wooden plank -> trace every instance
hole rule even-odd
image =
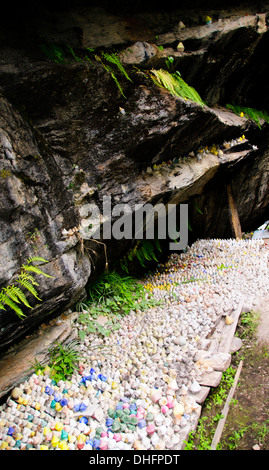
[[[238,212],[234,198],[231,185],[229,184],[227,187],[228,204],[229,206],[230,219],[233,232],[236,238],[242,239],[242,232]]]
[[[234,320],[234,322],[230,325],[228,325],[224,324],[223,330],[221,334],[221,337],[218,349],[218,353],[219,352],[229,353],[231,347],[232,341],[234,337],[238,322],[243,306],[243,302],[241,301],[238,306],[235,312],[231,315]]]
[[[234,380],[233,385],[231,388],[225,403],[225,405],[222,411],[223,418],[220,419],[217,426],[211,445],[211,450],[216,450],[217,445],[221,437],[226,420],[228,415],[230,403],[235,391],[238,381],[242,368],[243,365],[243,361],[241,360],[238,367]]]

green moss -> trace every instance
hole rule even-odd
[[[0,178],[4,178],[4,179],[8,177],[12,176],[12,175],[11,171],[6,169],[2,169],[0,172]]]

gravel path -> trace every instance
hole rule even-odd
[[[0,407],[0,449],[7,449],[132,449],[147,449],[151,450],[182,449],[190,431],[196,427],[201,411],[201,406],[212,385],[218,385],[223,371],[230,365],[230,354],[222,352],[216,348],[216,338],[222,335],[223,325],[228,329],[236,321],[234,316],[242,302],[248,302],[244,309],[251,309],[264,296],[269,295],[268,272],[268,250],[261,240],[199,240],[183,253],[171,255],[166,264],[159,267],[154,274],[147,276],[144,281],[145,288],[157,298],[164,300],[164,305],[152,308],[146,312],[131,313],[121,320],[121,328],[106,338],[90,335],[84,338],[81,351],[84,357],[79,372],[73,375],[71,381],[61,381],[56,384],[49,376],[49,369],[42,375],[33,374],[26,382],[15,388],[5,404]]]

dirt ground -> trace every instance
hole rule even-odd
[[[257,330],[257,338],[260,343],[264,343],[268,345],[269,345],[269,296],[265,298],[261,301],[261,302],[259,310],[260,310],[260,317],[259,324]]]
[[[269,450],[269,296],[261,300],[258,313],[259,314],[258,325],[253,334],[243,339],[243,345],[236,358],[236,362],[243,359],[243,366],[238,385],[234,396],[235,404],[230,407],[228,416],[221,441],[223,449],[242,450]],[[238,335],[242,334],[244,330],[244,325],[239,323],[238,331]]]

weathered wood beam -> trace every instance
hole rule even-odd
[[[241,239],[242,237],[242,233],[240,221],[238,212],[233,193],[230,183],[227,187],[227,191],[228,203],[229,209],[230,219],[232,230],[235,236],[235,238],[237,238]]]

